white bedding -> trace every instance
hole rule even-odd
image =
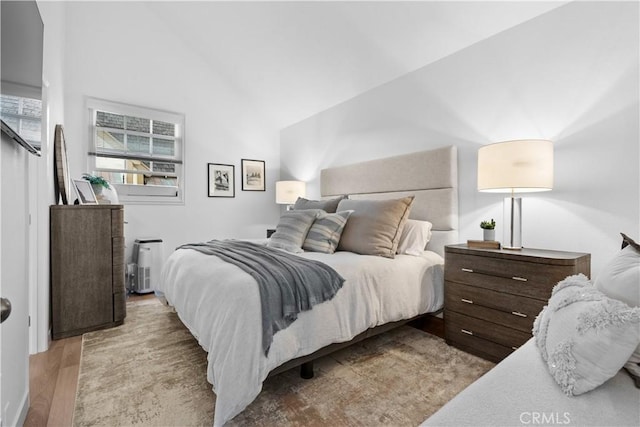
[[[531,339],[490,371],[462,392],[424,422],[421,426],[477,426],[556,425],[581,426],[640,426],[640,389],[635,387],[631,378],[626,372],[621,371],[613,378],[594,390],[578,396],[566,396],[552,378],[534,343]]]
[[[436,253],[427,251],[421,256],[399,255],[394,259],[359,255],[349,252],[337,252],[331,255],[309,252],[299,255],[323,262],[331,266],[346,279],[343,287],[333,299],[299,315],[298,319],[286,329],[276,333],[267,358],[261,350],[261,320],[259,293],[255,280],[241,269],[214,256],[209,256],[193,250],[182,249],[174,252],[167,261],[159,287],[184,323],[208,353],[208,368],[207,377],[216,394],[216,401],[214,425],[221,425],[239,413],[258,396],[264,380],[270,371],[289,360],[309,354],[332,343],[348,341],[368,328],[440,309],[443,303],[443,258]]]

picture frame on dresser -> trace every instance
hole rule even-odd
[[[90,204],[98,204],[97,198],[90,183],[88,181],[80,179],[74,179],[73,181],[75,190],[78,198],[79,204],[85,205]]]

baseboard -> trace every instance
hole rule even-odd
[[[19,407],[19,411],[17,411],[16,416],[12,423],[6,424],[9,426],[21,426],[25,423],[29,408],[30,405],[29,392],[27,391],[22,399],[21,403]]]

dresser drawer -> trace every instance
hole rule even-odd
[[[447,339],[449,339],[448,332],[456,334],[454,335],[462,334],[484,339],[509,348],[516,349],[531,338],[531,334],[483,320],[447,310],[445,313],[445,331]]]
[[[490,321],[505,326],[511,327],[527,333],[531,331],[533,321],[542,309],[546,303],[540,300],[503,293],[496,292],[491,290],[464,285],[452,282],[445,282],[445,309],[465,314],[469,316]]]
[[[501,345],[477,336],[469,335],[462,332],[460,327],[454,323],[446,322],[445,324],[446,342],[459,348],[465,351],[495,362],[499,362],[513,352],[513,348]]]
[[[506,292],[511,294],[524,296],[545,301],[549,298],[552,287],[561,280],[574,273],[574,269],[566,266],[550,265],[469,255],[456,254],[447,258],[445,264],[445,276],[449,281],[476,286],[500,292]]]

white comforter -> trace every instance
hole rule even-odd
[[[323,262],[331,266],[346,279],[343,287],[333,299],[299,315],[298,319],[286,329],[276,333],[267,358],[261,350],[261,313],[258,287],[254,279],[239,268],[214,256],[209,256],[193,250],[180,249],[171,254],[164,268],[160,288],[170,305],[174,306],[179,316],[208,354],[208,367],[207,378],[216,394],[216,401],[214,425],[222,425],[249,405],[261,391],[262,383],[270,371],[287,361],[313,352],[332,343],[348,341],[368,328],[438,310],[443,304],[443,258],[432,252],[425,252],[423,256],[398,255],[395,259],[359,255],[348,252],[339,252],[329,255],[309,252],[299,255]]]

